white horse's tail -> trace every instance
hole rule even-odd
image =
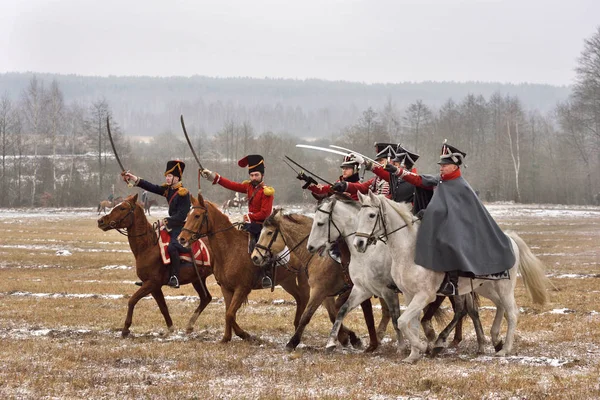
[[[522,275],[525,286],[534,303],[539,304],[545,304],[548,300],[548,295],[547,291],[548,283],[548,279],[545,274],[545,266],[531,251],[527,244],[515,232],[509,231],[505,233],[516,242],[519,252],[519,271]]]

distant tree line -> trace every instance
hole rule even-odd
[[[1,176],[0,207],[38,206],[91,206],[110,194],[121,195],[138,190],[129,188],[118,178],[119,171],[107,138],[106,119],[111,117],[111,127],[121,159],[132,172],[154,182],[162,182],[165,164],[168,159],[183,158],[187,164],[184,181],[194,194],[197,189],[197,169],[179,125],[179,114],[184,115],[197,152],[204,166],[234,180],[246,180],[247,170],[237,167],[237,160],[247,154],[258,153],[266,158],[266,182],[276,188],[276,203],[311,201],[302,191],[294,173],[281,159],[286,154],[327,180],[334,181],[339,174],[340,156],[296,148],[294,144],[306,142],[306,136],[297,135],[290,126],[257,124],[256,120],[269,119],[265,114],[268,104],[239,114],[233,106],[220,117],[226,122],[214,131],[202,116],[205,109],[197,104],[187,104],[154,110],[158,114],[167,113],[172,124],[149,143],[126,136],[120,126],[127,124],[113,117],[115,105],[102,98],[67,102],[58,81],[47,82],[34,76],[18,97],[5,92],[0,99],[0,128]],[[464,175],[484,200],[573,204],[590,204],[596,202],[600,186],[600,63],[600,30],[586,41],[577,65],[577,79],[569,98],[548,111],[524,106],[519,96],[496,92],[489,95],[467,94],[457,100],[450,98],[439,105],[417,98],[407,105],[396,104],[393,97],[388,96],[381,107],[366,107],[342,127],[331,131],[326,137],[311,138],[311,144],[323,146],[335,144],[354,149],[370,156],[374,155],[373,143],[377,141],[400,143],[422,155],[416,165],[421,173],[436,173],[440,148],[444,139],[467,153]],[[206,198],[220,202],[232,194],[203,181],[202,190]],[[312,114],[298,108],[286,110],[293,124],[311,124]],[[327,119],[327,108],[317,112],[322,119]]]

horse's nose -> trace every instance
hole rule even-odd
[[[314,253],[315,251],[315,247],[311,245],[309,245],[308,244],[307,249],[310,253]]]
[[[183,245],[187,244],[186,243],[186,240],[184,238],[180,237],[179,236],[179,240],[178,238],[180,244]]]
[[[356,238],[354,242],[355,248],[361,253],[365,251],[365,240],[362,238]]]
[[[254,264],[257,264],[259,261],[259,257],[257,255],[253,255],[255,256],[252,256],[252,260]]]

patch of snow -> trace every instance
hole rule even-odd
[[[106,270],[126,270],[131,269],[134,267],[123,265],[109,265],[102,267],[99,269]]]
[[[66,250],[58,250],[57,252],[56,250],[56,255],[59,256],[70,256],[73,254],[70,251]]]

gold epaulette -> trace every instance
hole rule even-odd
[[[266,196],[273,196],[275,192],[275,189],[272,187],[268,186],[264,186],[264,190],[263,191]]]
[[[252,182],[249,180],[245,180],[241,183],[245,185],[247,184],[249,184]]]
[[[187,196],[189,192],[187,188],[183,187],[180,187],[178,190],[178,194],[181,196]]]

